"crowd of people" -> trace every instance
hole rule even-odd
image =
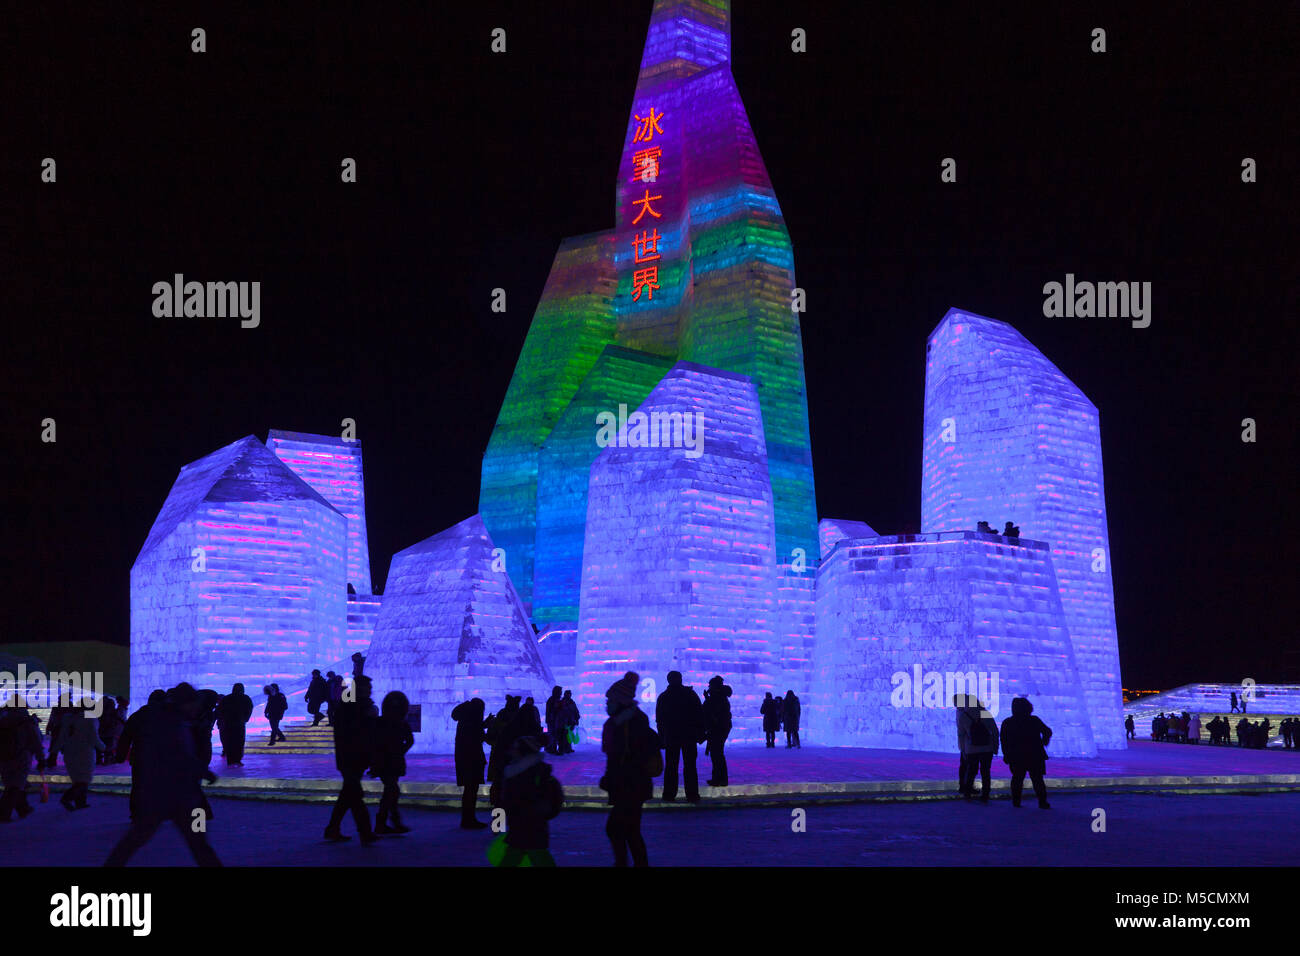
[[[1237,746],[1256,749],[1266,749],[1273,730],[1272,722],[1267,717],[1259,721],[1251,721],[1243,716],[1235,725],[1224,716],[1218,715],[1203,723],[1199,714],[1185,712],[1166,714],[1162,712],[1152,718],[1150,736],[1153,741],[1196,744],[1200,742],[1203,728],[1208,734],[1210,744],[1220,746],[1232,745],[1235,730]],[[1280,723],[1285,749],[1300,747],[1300,719],[1288,718]],[[1129,714],[1125,720],[1127,738],[1134,738],[1134,718]]]

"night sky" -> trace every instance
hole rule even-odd
[[[348,14],[261,4],[143,12],[124,5],[24,13],[8,23],[0,265],[5,287],[3,524],[6,640],[129,639],[129,570],[181,466],[243,436],[279,429],[338,434],[343,417],[355,418],[364,449],[372,571],[378,587],[393,553],[476,512],[480,461],[559,241],[613,226],[615,182],[651,1],[482,3],[393,12],[386,5]],[[733,70],[792,238],[798,284],[808,292],[803,333],[819,514],[867,521],[881,533],[919,530],[925,338],[951,306],[1011,322],[1100,408],[1120,653],[1125,687],[1166,687],[1195,680],[1300,680],[1294,613],[1300,534],[1295,503],[1297,334],[1295,7],[1278,3],[1189,6],[1137,13],[1127,4],[1036,11],[732,0]],[[245,330],[236,319],[155,319],[151,286],[179,272],[199,281],[261,281],[262,326]],[[1152,326],[1135,330],[1126,319],[1044,318],[1042,285],[1070,272],[1080,280],[1152,282]],[[958,183],[940,183],[940,160],[957,159]],[[358,183],[340,183],[342,158],[357,159]],[[44,156],[57,159],[57,184],[39,182]],[[490,53],[490,31],[507,29],[507,54]],[[207,53],[189,52],[194,26],[207,29]],[[1241,183],[1241,159],[1258,161],[1258,183]],[[792,28],[807,30],[808,53],[790,52]],[[1258,442],[1241,442],[1242,418],[1257,419]],[[1108,53],[1088,50],[1096,26],[1106,28]],[[492,288],[507,290],[507,313],[490,311]],[[57,420],[57,443],[40,441],[43,418]]]

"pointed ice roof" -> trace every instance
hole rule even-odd
[[[183,467],[160,511],[138,556],[136,562],[161,542],[202,502],[305,500],[316,501],[335,511],[333,507],[253,435],[249,435]]]
[[[666,78],[688,77],[730,60],[730,0],[655,0],[639,74],[638,87]]]

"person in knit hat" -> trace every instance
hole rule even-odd
[[[506,831],[503,842],[505,850],[497,866],[556,866],[549,849],[549,821],[558,815],[563,805],[563,789],[543,757],[541,737],[526,735],[516,738],[511,744],[507,763],[503,771],[500,789],[501,806],[505,811]]]
[[[629,849],[634,866],[648,866],[647,848],[640,828],[643,805],[653,794],[653,778],[663,771],[659,737],[650,727],[648,719],[637,703],[636,694],[640,676],[634,672],[628,672],[608,689],[606,708],[609,718],[602,728],[602,750],[606,755],[606,771],[600,782],[601,788],[607,791],[612,808],[606,824],[606,832],[613,850],[616,866],[627,866]]]
[[[713,787],[723,787],[728,785],[728,772],[724,752],[725,741],[732,727],[731,710],[729,700],[732,690],[720,675],[715,675],[709,682],[704,695],[703,708],[708,740],[706,751],[712,760],[713,773],[707,784]]]

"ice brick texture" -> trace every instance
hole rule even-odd
[[[131,570],[131,636],[130,659],[132,697],[143,699],[150,691],[184,681],[225,692],[238,680],[253,694],[267,683],[299,679],[313,668],[345,657],[347,519],[253,436],[248,436],[182,468]],[[203,549],[204,570],[195,570],[195,548]]]
[[[1114,609],[1111,553],[1108,538],[1099,415],[1093,403],[1043,354],[1007,323],[952,309],[928,338],[923,437],[922,532],[973,530],[981,519],[1000,529],[1008,518],[1017,524],[1025,537],[1048,541],[1098,747],[1124,748],[1121,680]],[[952,425],[945,441],[945,419]]]
[[[483,699],[490,713],[500,709],[507,694],[534,697],[540,710],[553,684],[519,597],[506,571],[494,569],[494,544],[479,515],[475,516],[394,555],[365,669],[373,680],[376,700],[392,690],[404,692],[411,704],[421,706],[421,724],[413,750],[418,753],[451,753],[454,747],[455,725],[450,713],[456,704],[474,697]]]
[[[606,688],[630,669],[662,691],[668,670],[681,670],[686,682],[701,690],[712,675],[721,674],[733,689],[733,738],[744,743],[763,740],[759,710],[765,691],[778,689],[776,563],[773,501],[757,390],[746,377],[678,362],[638,409],[647,414],[703,416],[702,455],[692,458],[685,447],[607,447],[591,467],[577,644],[578,695],[584,714],[603,714]],[[642,690],[651,701],[654,695],[645,683]]]
[[[1061,756],[1092,757],[1097,752],[1047,544],[1026,539],[1013,546],[994,536],[962,532],[840,540],[819,567],[817,591],[818,642],[808,729],[832,745],[958,752],[952,692],[975,693],[1000,721],[1009,715],[1011,698],[1025,695],[1054,732],[1049,753]],[[927,685],[941,689],[925,694]]]

